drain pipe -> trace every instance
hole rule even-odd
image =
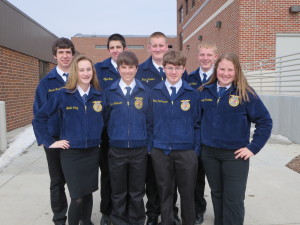
[[[5,102],[4,101],[0,101],[0,149],[1,151],[5,151],[7,147],[7,136],[6,123],[6,119]]]

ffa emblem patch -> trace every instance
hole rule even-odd
[[[101,101],[93,101],[94,105],[93,104],[93,109],[97,112],[101,112],[102,110],[102,108]]]
[[[190,109],[190,105],[189,101],[191,100],[181,100],[182,104],[181,102],[181,109],[184,111],[186,111]]]
[[[141,109],[143,106],[143,100],[142,102],[143,98],[139,97],[134,98],[136,99],[134,104],[137,109]]]
[[[239,97],[235,95],[230,95],[229,102],[230,106],[235,107],[239,105]]]

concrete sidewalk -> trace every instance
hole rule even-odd
[[[260,153],[251,159],[251,163],[245,202],[246,210],[245,225],[300,225],[300,174],[296,173],[285,166],[291,159],[300,154],[300,145],[283,143],[272,143],[272,139]],[[0,225],[53,225],[49,196],[49,178],[47,168],[47,164],[43,149],[34,144],[20,157],[16,159],[7,167],[0,172]],[[210,191],[207,185],[205,194],[208,204],[203,225],[213,225],[213,212],[210,195]],[[94,193],[94,206],[92,220],[96,225],[100,222],[101,215],[99,211],[100,193],[98,191]]]

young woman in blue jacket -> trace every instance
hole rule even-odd
[[[72,63],[70,73],[67,84],[53,96],[40,110],[36,115],[33,121],[33,125],[37,140],[39,145],[44,145],[48,148],[61,148],[61,162],[63,171],[69,191],[71,199],[68,214],[69,225],[78,225],[80,219],[84,225],[88,225],[92,224],[90,220],[92,211],[93,200],[92,193],[98,189],[99,151],[99,147],[101,140],[101,136],[103,125],[103,107],[105,104],[105,97],[100,88],[96,74],[91,60],[84,56],[78,56]],[[61,118],[61,126],[60,136],[58,141],[52,138],[47,129],[47,123],[50,117],[58,111]]]
[[[201,119],[201,139],[202,147],[201,158],[211,190],[212,199],[215,217],[214,225],[242,225],[244,221],[244,201],[250,158],[260,151],[267,141],[271,134],[272,124],[272,120],[268,111],[261,100],[255,92],[249,85],[243,73],[238,57],[232,53],[228,53],[220,56],[216,62],[211,80],[205,85],[200,88],[202,118]],[[255,131],[250,142],[250,131],[251,123],[255,124]]]

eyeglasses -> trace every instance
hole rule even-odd
[[[181,71],[183,68],[182,66],[178,67],[178,66],[175,67],[169,66],[165,68],[166,70],[171,71],[175,70],[177,72]]]

